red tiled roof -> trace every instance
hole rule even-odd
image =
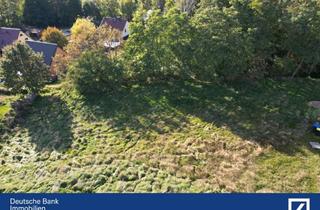
[[[20,29],[13,28],[9,28],[1,27],[0,30],[0,49],[1,49],[6,46],[9,45],[13,44],[17,39],[18,41],[19,35],[21,31]]]
[[[107,17],[103,18],[103,19],[100,25],[100,26],[105,25],[107,25],[111,27],[120,31],[123,31],[126,25],[127,21],[123,19],[119,18],[116,18]]]

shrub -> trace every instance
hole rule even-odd
[[[42,40],[47,42],[56,43],[60,48],[64,48],[68,43],[68,41],[66,37],[65,36],[62,31],[61,31],[55,27],[48,27],[47,29],[42,32],[41,38]]]
[[[4,79],[4,85],[11,90],[14,94],[20,93],[24,93],[26,92],[30,94],[32,93],[37,94],[45,85],[49,77],[49,68],[44,62],[43,56],[39,53],[35,53],[30,47],[24,44],[18,43],[13,44],[13,45],[5,47],[3,51],[3,56],[0,61],[0,66],[1,74]]]
[[[98,91],[107,91],[116,88],[121,83],[122,77],[122,69],[116,61],[115,59],[110,56],[107,56],[104,52],[98,51],[86,51],[71,65],[69,67],[68,74],[68,78],[72,83],[76,89],[83,93],[93,92]]]

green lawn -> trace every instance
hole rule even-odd
[[[260,83],[247,83],[229,85],[209,84],[190,82],[172,82],[147,86],[134,86],[130,88],[120,88],[114,93],[84,97],[70,91],[64,91],[61,85],[49,86],[28,112],[23,123],[19,124],[11,133],[4,134],[0,139],[0,192],[161,192],[320,192],[320,152],[311,149],[307,143],[312,140],[320,142],[320,138],[312,136],[307,129],[309,125],[305,118],[308,101],[320,100],[320,92],[313,90],[320,85],[318,80],[304,79],[284,82],[270,80]]]
[[[0,122],[10,110],[10,103],[18,97],[7,95],[1,95],[1,91],[0,94]],[[1,86],[0,88],[1,90]]]
[[[0,105],[0,120],[4,118],[5,114],[10,110],[10,108],[8,104],[3,104],[5,105]]]

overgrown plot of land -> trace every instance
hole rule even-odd
[[[189,82],[172,82],[148,86],[136,86],[120,89],[113,93],[101,95],[80,96],[73,92],[65,93],[60,86],[51,86],[47,88],[26,115],[24,122],[19,124],[13,131],[2,136],[0,146],[0,191],[9,192],[111,192],[202,192],[247,191],[314,192],[320,189],[320,171],[317,166],[320,159],[319,152],[311,150],[308,145],[308,141],[320,141],[318,137],[308,134],[305,113],[308,101],[319,99],[320,94],[313,91],[315,86],[319,85],[319,81],[306,79],[289,82],[267,81],[262,83],[240,84],[232,86]]]

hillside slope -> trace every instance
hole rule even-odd
[[[229,192],[233,191],[246,192],[315,192],[320,190],[320,152],[311,150],[308,141],[320,141],[320,139],[308,133],[305,115],[308,101],[320,99],[320,91],[315,92],[314,87],[320,84],[317,80],[305,79],[290,82],[268,81],[257,84],[241,84],[232,86],[184,82],[172,82],[147,86],[134,86],[130,88],[122,88],[111,94],[82,97],[73,92],[64,91],[61,85],[48,86],[26,115],[25,120],[12,131],[1,136],[0,145],[0,192]]]

